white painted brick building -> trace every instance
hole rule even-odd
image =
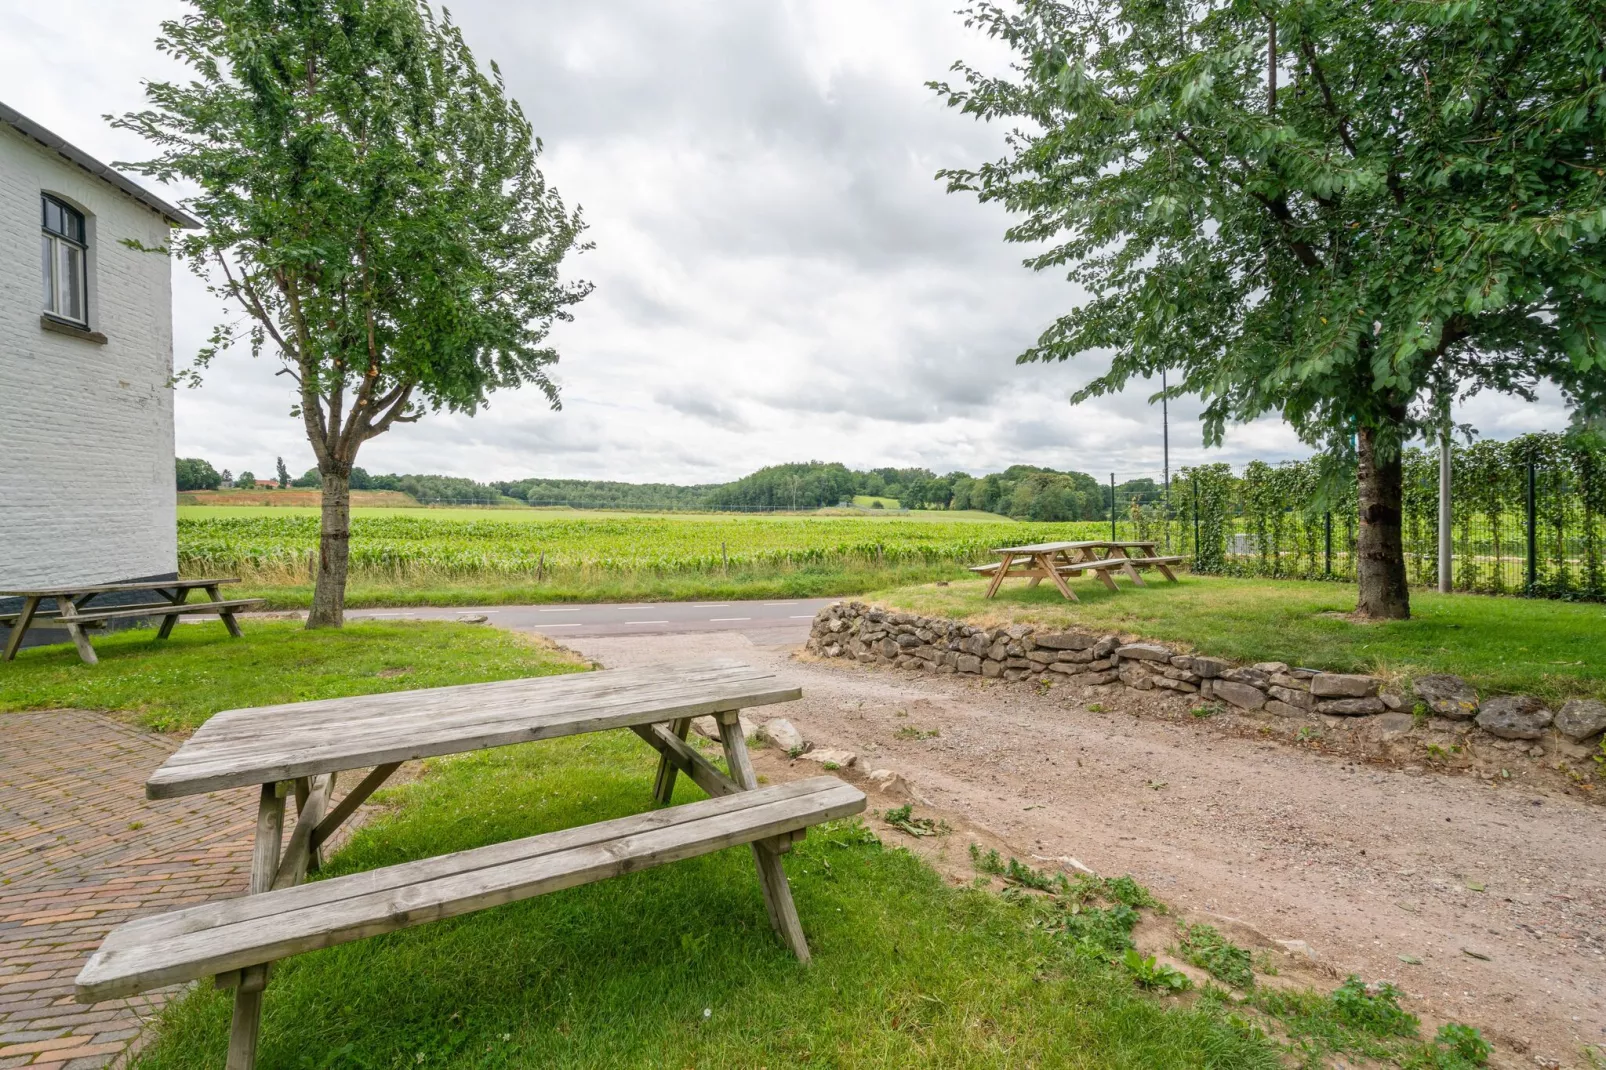
[[[166,245],[173,226],[196,226],[195,221],[25,117],[0,104],[0,590],[174,576],[177,567],[172,372],[171,259],[125,246],[126,238],[152,247]]]

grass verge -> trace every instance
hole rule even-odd
[[[1347,617],[1355,606],[1352,586],[1302,581],[1182,576],[1175,585],[1156,577],[1143,589],[1120,580],[1118,594],[1091,582],[1072,582],[1080,601],[1070,604],[1049,584],[1034,588],[1011,582],[992,601],[984,600],[985,580],[965,580],[942,587],[929,584],[872,592],[865,600],[930,616],[943,616],[992,625],[1019,622],[1105,630],[1188,644],[1200,652],[1246,662],[1277,660],[1313,668],[1409,676],[1449,672],[1466,678],[1486,692],[1535,694],[1553,703],[1575,696],[1606,697],[1606,663],[1597,654],[1606,647],[1606,604],[1411,591],[1412,620],[1362,624]]]
[[[94,638],[100,665],[83,665],[70,643],[23,650],[13,662],[0,666],[0,712],[46,708],[79,708],[127,711],[140,724],[161,731],[193,729],[212,714],[225,709],[575,671],[583,667],[575,658],[536,638],[475,625],[394,622],[350,623],[340,630],[307,631],[296,622],[250,621],[243,640],[233,640],[214,622],[177,627],[169,640],[156,642],[149,628],[130,629]]]
[[[297,958],[276,967],[267,995],[260,1066],[274,1067],[768,1067],[813,1066],[1154,1068],[1212,1066],[1270,1070],[1279,1064],[1274,1046],[1230,1017],[1140,996],[1123,973],[1084,955],[1015,906],[983,891],[952,888],[906,851],[885,848],[857,822],[813,831],[785,861],[816,962],[802,968],[771,933],[747,851],[733,850]],[[329,869],[347,873],[641,811],[649,799],[653,760],[635,738],[616,732],[432,762],[429,777],[388,793],[395,810],[358,833]],[[204,986],[166,1010],[156,1039],[137,1064],[145,1070],[214,1067],[222,1063],[229,1019],[229,998]],[[700,796],[687,786],[681,802]]]

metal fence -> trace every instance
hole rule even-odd
[[[1582,439],[1538,433],[1506,442],[1482,442],[1452,449],[1452,588],[1458,591],[1606,601],[1606,449]],[[1116,498],[1110,528],[1116,538],[1152,539],[1189,558],[1194,571],[1211,574],[1354,581],[1357,504],[1353,470],[1324,474],[1319,460],[1272,465],[1255,461],[1236,471],[1224,463],[1181,469],[1162,501]],[[1412,449],[1405,456],[1402,528],[1408,578],[1413,585],[1435,586],[1438,578],[1438,459],[1436,451]]]

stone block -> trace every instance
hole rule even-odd
[[[1037,647],[1058,651],[1091,649],[1098,641],[1098,637],[1078,632],[1066,632],[1062,633],[1034,634],[1032,638]]]
[[[992,660],[1002,661],[1008,657],[1008,641],[1005,639],[1000,639],[993,642],[987,651],[987,657]]]
[[[1357,716],[1379,714],[1386,712],[1386,708],[1380,699],[1375,697],[1362,697],[1319,699],[1315,702],[1315,711],[1321,714],[1344,716]]]
[[[1284,687],[1273,684],[1266,689],[1271,697],[1294,707],[1304,709],[1310,708],[1313,699],[1308,692]]]
[[[1591,737],[1606,731],[1606,703],[1590,699],[1573,699],[1564,704],[1555,717],[1555,726],[1560,734],[1575,742],[1583,742]]]
[[[1289,667],[1286,663],[1280,662],[1263,662],[1256,663],[1251,667],[1270,676],[1270,675],[1288,672]]]
[[[1195,684],[1182,680],[1161,676],[1152,678],[1153,686],[1189,694],[1198,693],[1198,688]]]
[[[1266,702],[1265,694],[1250,684],[1230,680],[1216,679],[1212,685],[1212,696],[1244,709],[1254,710],[1262,708]]]
[[[1270,676],[1270,684],[1291,690],[1308,691],[1310,686],[1307,680],[1296,676],[1291,673],[1277,673]]]
[[[1321,673],[1311,678],[1309,685],[1311,694],[1319,698],[1362,698],[1375,696],[1379,692],[1381,682],[1376,677],[1354,674]]]
[[[1098,640],[1092,648],[1095,658],[1104,658],[1110,656],[1120,644],[1119,636],[1107,635]]]
[[[1225,671],[1220,674],[1219,679],[1263,688],[1270,685],[1270,674],[1253,667],[1237,667]]]
[[[1149,673],[1140,669],[1135,665],[1123,665],[1118,671],[1119,679],[1128,686],[1138,690],[1149,690],[1155,688],[1155,678]]]
[[[990,658],[981,662],[981,672],[984,677],[995,678],[1001,676],[1004,668],[1002,662],[994,659]]]
[[[1114,652],[1122,659],[1153,661],[1168,664],[1173,654],[1171,650],[1158,644],[1148,643],[1133,643],[1119,646]]]
[[[1539,700],[1531,695],[1497,696],[1484,702],[1476,720],[1478,727],[1500,738],[1514,740],[1530,740],[1542,738],[1543,730],[1553,721],[1553,713]]]
[[[959,654],[955,662],[958,672],[968,674],[976,674],[981,672],[982,663],[980,658],[973,654]]]
[[[1430,711],[1439,716],[1454,720],[1468,720],[1474,718],[1479,710],[1479,702],[1476,690],[1461,677],[1447,674],[1431,674],[1415,678],[1412,682],[1412,689],[1417,699],[1427,705]]]
[[[1307,712],[1302,709],[1277,699],[1268,699],[1263,706],[1265,711],[1279,716],[1292,717],[1301,717]]]
[[[1214,678],[1232,667],[1231,663],[1223,659],[1197,655],[1179,655],[1170,660],[1171,665],[1188,671],[1204,679]]]

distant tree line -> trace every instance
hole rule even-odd
[[[979,477],[959,471],[940,476],[925,468],[850,469],[844,464],[814,461],[770,466],[726,484],[692,485],[536,478],[482,483],[468,478],[425,474],[371,474],[356,466],[351,471],[350,490],[400,491],[422,502],[479,504],[521,501],[533,506],[558,505],[585,508],[658,510],[761,511],[810,510],[851,504],[857,498],[888,500],[905,509],[978,510],[1038,522],[1105,519],[1111,512],[1111,486],[1085,473],[1022,465]],[[178,460],[179,490],[214,489],[227,482],[203,459]],[[1164,489],[1150,478],[1122,482],[1115,487],[1117,511],[1124,515],[1131,505],[1158,502]],[[316,467],[289,483],[296,488],[320,488],[322,480]],[[236,485],[249,486],[250,473],[242,473]]]

